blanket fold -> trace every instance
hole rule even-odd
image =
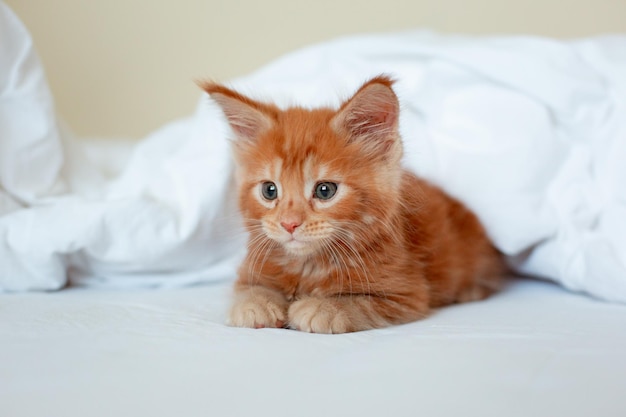
[[[336,105],[367,78],[384,72],[393,76],[402,107],[401,130],[405,143],[405,165],[466,203],[480,217],[498,248],[508,256],[511,266],[518,272],[552,279],[573,290],[585,292],[606,300],[626,302],[626,89],[626,36],[610,36],[564,42],[530,37],[476,38],[413,31],[350,37],[303,49],[284,57],[246,77],[232,81],[232,86],[257,98],[275,101],[280,107],[295,104],[306,106]],[[0,291],[54,290],[63,287],[69,279],[78,284],[118,287],[179,285],[233,277],[245,247],[245,236],[237,213],[228,140],[230,133],[222,114],[207,97],[202,97],[194,115],[167,125],[117,157],[126,161],[117,177],[109,180],[103,166],[116,165],[114,161],[94,161],[89,142],[73,140],[58,121],[43,72],[26,29],[4,4],[0,3],[0,154]]]

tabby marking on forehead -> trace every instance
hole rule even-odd
[[[303,165],[303,169],[304,185],[303,192],[305,199],[309,199],[313,196],[315,185],[316,187],[317,182],[325,179],[328,171],[326,164],[316,164],[312,156],[308,156]]]
[[[272,170],[272,174],[270,178],[275,181],[280,181],[281,179],[283,167],[283,159],[278,157],[275,157],[272,162],[273,162],[272,167],[271,165]]]

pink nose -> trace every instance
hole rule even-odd
[[[301,223],[293,222],[280,222],[281,225],[287,232],[292,233],[294,232],[297,227],[301,225]]]

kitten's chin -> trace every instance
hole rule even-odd
[[[289,255],[296,256],[306,256],[310,255],[315,252],[314,246],[309,242],[304,242],[296,240],[292,240],[282,244],[284,249]]]

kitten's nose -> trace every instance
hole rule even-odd
[[[295,222],[291,221],[293,222],[282,222],[280,223],[283,228],[288,232],[290,233],[290,234],[294,232],[297,227],[301,225],[301,223]]]

